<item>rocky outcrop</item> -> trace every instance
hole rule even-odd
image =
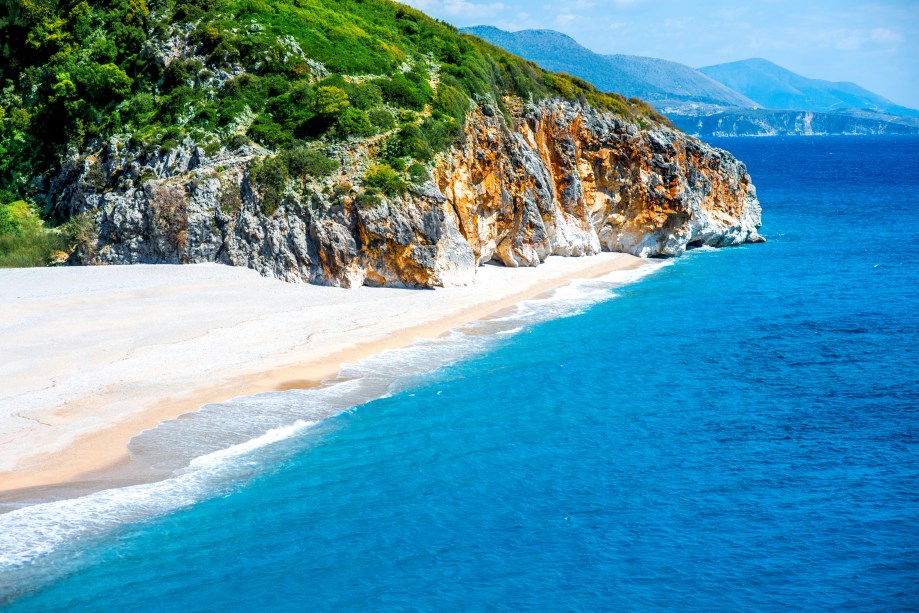
[[[745,166],[731,155],[662,125],[642,130],[637,124],[579,105],[558,101],[526,106],[507,101],[507,116],[485,101],[469,114],[462,141],[438,159],[432,180],[412,187],[405,196],[361,198],[361,177],[374,152],[373,145],[345,146],[335,150],[343,166],[335,176],[289,190],[279,209],[265,216],[249,173],[251,165],[269,152],[250,146],[209,156],[202,150],[189,147],[161,156],[134,155],[124,143],[114,142],[95,155],[77,158],[55,178],[50,188],[56,209],[92,218],[99,239],[82,247],[72,258],[82,263],[198,262],[213,261],[250,267],[280,279],[346,286],[371,285],[422,287],[464,284],[472,280],[477,266],[493,260],[508,266],[536,266],[549,255],[582,256],[609,249],[644,256],[678,256],[691,246],[723,246],[759,241],[760,208]]]

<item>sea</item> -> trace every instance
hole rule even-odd
[[[0,604],[9,611],[919,611],[919,137],[711,138],[747,164],[762,203],[765,243],[722,249],[701,248],[643,269],[572,284],[554,294],[440,338],[349,366],[338,379],[319,389],[273,393],[230,401],[146,432],[131,443],[134,455],[172,473],[169,479],[25,507],[0,515]]]

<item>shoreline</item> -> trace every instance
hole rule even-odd
[[[69,498],[112,487],[151,481],[170,475],[134,466],[127,447],[133,437],[161,423],[228,399],[267,392],[316,387],[338,375],[344,364],[355,363],[385,351],[410,346],[420,339],[439,337],[464,324],[485,319],[581,279],[591,279],[648,265],[648,261],[616,252],[578,258],[552,257],[536,268],[481,267],[473,284],[463,287],[420,290],[364,287],[350,290],[309,285],[294,285],[259,276],[255,271],[216,264],[0,270],[0,302],[13,317],[0,317],[0,331],[12,330],[10,356],[31,363],[18,372],[0,369],[0,496],[0,504],[13,508],[57,498]],[[65,357],[86,354],[79,345],[89,333],[104,330],[101,346],[90,350],[78,367],[58,376],[52,345],[37,354],[29,339],[60,326],[74,306],[91,316],[86,330],[79,329],[79,318],[62,346]],[[161,333],[175,325],[168,312],[182,312],[189,302],[197,309],[179,334]],[[122,316],[114,331],[106,327],[107,319]],[[96,377],[86,377],[86,368],[93,368]],[[201,354],[214,359],[202,366]],[[210,318],[209,305],[221,314]],[[225,309],[216,299],[231,301]]]

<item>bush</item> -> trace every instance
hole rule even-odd
[[[47,229],[33,206],[22,200],[0,206],[0,267],[32,267],[49,265],[55,258],[56,253],[66,248],[66,243],[63,237],[58,233]]]
[[[396,123],[394,118],[391,112],[383,108],[371,109],[367,114],[370,122],[380,132],[384,132],[390,130],[395,127]]]
[[[234,218],[239,214],[242,208],[242,200],[239,190],[235,184],[228,183],[223,185],[219,195],[218,196],[219,210],[227,216]]]
[[[359,194],[355,200],[358,207],[366,209],[372,208],[379,205],[382,201],[378,191],[375,189],[368,189]]]
[[[227,146],[229,150],[237,151],[242,148],[246,146],[251,144],[251,139],[243,134],[233,134],[227,142]]]
[[[341,164],[319,151],[311,150],[305,146],[301,145],[283,153],[284,163],[290,176],[305,180],[309,177],[322,177],[330,175],[338,169]]]
[[[442,83],[438,89],[434,102],[434,109],[442,112],[460,121],[462,121],[470,105],[470,99],[459,89],[446,83]]]
[[[261,196],[260,208],[266,216],[271,217],[277,210],[283,201],[289,177],[285,161],[277,156],[265,158],[250,169],[250,175]]]
[[[366,113],[360,109],[352,108],[346,108],[339,116],[337,121],[339,134],[343,137],[356,136],[371,136],[375,131]]]
[[[382,91],[378,84],[371,82],[365,82],[352,87],[349,96],[352,104],[359,109],[366,110],[380,106],[383,102],[383,96]]]
[[[433,157],[433,152],[427,142],[420,128],[414,124],[409,124],[402,127],[394,138],[390,142],[388,146],[389,150],[388,153],[390,157],[409,157],[423,162],[430,161]]]
[[[424,138],[428,145],[433,151],[438,152],[446,150],[458,140],[462,133],[462,128],[460,124],[452,119],[446,118],[439,120],[429,117],[422,123],[421,130]]]
[[[249,131],[253,138],[264,145],[275,149],[290,146],[294,140],[294,136],[292,132],[276,122],[269,116],[265,114],[261,114],[255,120]]]
[[[407,172],[410,181],[414,184],[421,184],[430,180],[431,176],[425,166],[417,163],[413,163],[408,167]]]
[[[342,89],[336,86],[329,85],[317,88],[313,101],[313,111],[318,115],[329,118],[333,118],[339,115],[350,103],[346,92]]]
[[[81,251],[85,257],[92,258],[95,254],[95,249],[98,238],[98,230],[95,220],[90,213],[84,213],[72,217],[59,228],[67,242],[67,249]]]
[[[159,186],[152,191],[150,198],[150,205],[154,222],[180,251],[184,248],[187,235],[187,201],[184,189]]]
[[[417,110],[421,110],[430,99],[433,93],[428,83],[412,83],[404,74],[397,74],[391,78],[378,79],[373,82],[381,89],[384,99],[392,104]]]
[[[4,205],[0,205],[0,234],[19,236],[32,233],[39,231],[43,228],[43,223],[36,209],[26,201],[19,200]]]
[[[391,197],[397,196],[405,193],[408,187],[399,174],[388,165],[383,164],[372,167],[364,177],[364,184],[366,187],[378,190]]]

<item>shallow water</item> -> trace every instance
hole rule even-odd
[[[623,278],[581,283],[553,299],[529,304],[521,313],[416,349],[391,354],[352,368],[346,380],[325,390],[266,395],[200,414],[193,424],[167,424],[135,441],[135,451],[178,467],[197,457],[172,480],[24,509],[0,517],[0,587],[10,610],[302,610],[443,610],[520,609],[543,610],[902,610],[919,607],[919,244],[912,229],[919,209],[919,138],[831,138],[716,140],[747,163],[763,203],[766,243],[725,250],[698,250],[629,286],[612,289]]]

